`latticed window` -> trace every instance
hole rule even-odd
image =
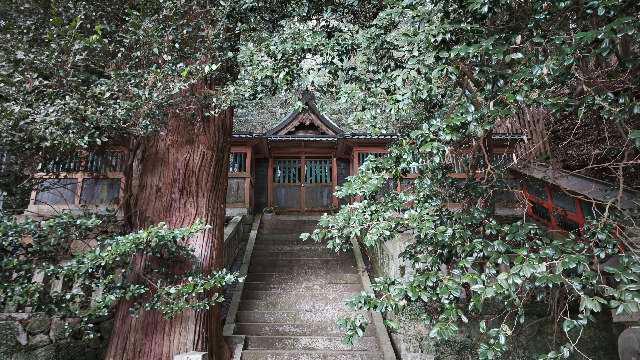
[[[584,206],[585,202],[580,200],[568,193],[558,187],[549,185],[537,179],[526,179],[524,182],[524,188],[529,204],[529,214],[535,219],[552,228],[567,231],[579,231],[584,224],[586,216],[592,214],[592,211],[585,211]]]
[[[331,160],[307,160],[306,163],[305,184],[330,184],[332,181],[332,171]]]
[[[358,167],[362,166],[368,159],[378,158],[382,157],[386,155],[386,153],[382,152],[359,152],[358,155]]]
[[[540,204],[536,203],[532,203],[531,206],[532,213],[539,218],[545,220],[550,221],[551,219],[549,212],[546,207]]]
[[[547,200],[547,195],[544,183],[541,182],[536,180],[528,180],[525,185],[526,185],[526,190],[529,194],[534,196],[539,199],[543,200]]]
[[[90,153],[87,159],[85,169],[89,172],[94,172],[101,173],[109,171],[121,172],[124,171],[125,159],[123,151],[105,151],[107,152],[95,153]]]
[[[284,184],[293,184],[301,182],[301,161],[293,159],[291,160],[276,160],[274,164],[274,172],[273,174],[275,183]]]
[[[50,173],[73,172],[77,172],[82,171],[82,158],[80,153],[75,153],[70,155],[59,155],[40,164],[39,169],[42,172]]]
[[[561,214],[557,213],[554,215],[556,222],[556,223],[562,230],[569,231],[575,231],[580,229],[580,225],[576,222]]]
[[[9,158],[8,152],[1,149],[0,150],[0,173],[4,173],[7,169]]]
[[[246,165],[247,153],[245,152],[233,152],[230,154],[229,171],[231,173],[243,173],[247,171]]]
[[[452,168],[453,173],[464,174],[468,173],[470,168],[471,159],[471,155],[468,153],[463,153],[447,152],[445,159],[446,163],[450,164]]]
[[[80,153],[76,153],[69,155],[60,155],[43,162],[39,167],[39,171],[47,173],[63,173],[86,172],[100,173],[113,172],[120,172],[124,171],[125,159],[125,154],[123,151],[111,150],[100,152],[91,152],[87,154]]]
[[[69,155],[59,155],[42,162],[39,167],[40,172],[45,173],[38,176],[46,177],[35,190],[35,197],[32,205],[65,206],[95,205],[102,206],[118,205],[120,198],[122,185],[123,173],[126,163],[126,152],[119,150],[107,150],[94,152],[79,152]]]

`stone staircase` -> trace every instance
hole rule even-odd
[[[334,254],[323,245],[299,240],[300,233],[313,231],[317,222],[312,220],[284,220],[278,216],[270,219],[263,219],[255,241],[247,276],[235,320],[234,335],[244,335],[245,339],[241,359],[248,360],[368,360],[384,359],[372,323],[363,337],[351,347],[342,343],[343,334],[336,324],[337,318],[350,313],[344,304],[349,297],[363,289],[360,277],[352,254]]]

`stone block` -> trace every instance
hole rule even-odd
[[[31,336],[29,337],[28,346],[33,349],[35,349],[43,347],[51,343],[50,339],[47,335],[43,334],[36,334],[38,335]]]
[[[14,352],[18,348],[20,344],[18,340],[18,334],[20,325],[16,322],[10,321],[4,321],[0,323],[0,357],[5,358],[3,357]]]
[[[613,322],[626,323],[640,323],[640,312],[626,313],[618,314],[617,315],[615,310],[612,310],[612,318]]]
[[[93,340],[88,343],[82,339],[77,341],[66,341],[55,343],[56,347],[55,351],[56,355],[56,360],[94,360],[105,359],[102,354],[107,343],[105,342],[100,343],[101,349],[95,349],[95,343],[99,343]]]
[[[619,356],[620,360],[635,360],[640,358],[640,327],[632,327],[623,331],[620,335],[618,339],[618,348]]]
[[[16,338],[18,342],[19,343],[24,346],[27,345],[28,341],[28,335],[25,329],[18,323],[17,322],[17,327]]]
[[[180,354],[175,355],[173,360],[207,360],[207,353],[205,352],[199,352],[194,351],[186,353]]]
[[[56,349],[55,345],[51,344],[31,351],[25,351],[16,353],[9,359],[14,360],[57,360],[58,358],[56,355]]]
[[[39,334],[48,332],[49,330],[51,319],[43,314],[34,314],[27,324],[25,328],[29,334]]]
[[[60,341],[68,337],[70,329],[67,325],[66,322],[61,319],[57,318],[53,318],[50,325],[49,337],[55,342]]]

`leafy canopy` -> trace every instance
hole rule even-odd
[[[616,198],[602,206],[603,211],[583,231],[560,238],[523,219],[506,223],[494,215],[498,191],[511,190],[506,170],[487,161],[491,132],[497,122],[523,110],[544,109],[549,115],[550,123],[561,123],[574,132],[548,133],[567,149],[578,145],[597,175],[613,178],[620,187],[633,182],[639,156],[636,147],[640,108],[638,88],[640,6],[631,1],[385,1],[369,20],[358,24],[331,10],[309,22],[290,22],[269,42],[244,47],[242,59],[247,63],[240,75],[247,82],[258,82],[260,90],[280,86],[304,86],[335,95],[339,101],[355,108],[350,121],[368,124],[373,130],[389,130],[389,125],[409,118],[412,124],[386,158],[371,160],[337,192],[339,196],[356,200],[334,215],[325,217],[311,236],[337,250],[349,249],[351,238],[370,246],[392,239],[399,233],[409,231],[416,239],[403,254],[413,275],[406,279],[379,278],[374,286],[376,294],[362,294],[351,301],[353,308],[395,312],[412,303],[428,309],[424,320],[431,325],[433,338],[449,338],[458,333],[458,324],[477,319],[482,333],[478,357],[491,360],[506,353],[512,336],[522,329],[528,305],[541,302],[560,310],[551,314],[562,326],[560,345],[539,356],[543,358],[566,358],[580,351],[581,332],[597,312],[613,309],[618,313],[638,311],[638,251],[632,239],[638,212],[622,211]],[[468,179],[459,183],[449,178],[448,152],[466,146],[472,153]],[[583,144],[574,130],[583,125],[592,131],[600,123],[607,133],[605,156],[598,151],[596,142]],[[410,191],[390,191],[386,184],[400,181],[415,168],[419,174]],[[341,322],[351,339],[367,323],[358,317]],[[491,320],[486,320],[486,307],[499,306]],[[461,205],[455,212],[446,205],[451,202]]]

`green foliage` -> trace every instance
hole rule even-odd
[[[348,345],[352,345],[356,339],[363,336],[366,329],[368,325],[368,321],[366,320],[365,316],[361,314],[356,315],[352,317],[342,318],[338,320],[338,325],[345,333],[343,340],[344,343]]]
[[[378,130],[403,117],[414,117],[418,124],[395,145],[387,158],[372,160],[337,191],[338,196],[359,200],[324,218],[310,237],[338,251],[349,248],[354,238],[368,247],[410,230],[417,240],[402,255],[411,266],[409,279],[377,279],[374,295],[358,295],[350,304],[357,310],[398,311],[409,303],[427,307],[433,338],[447,340],[459,332],[459,325],[473,319],[482,321],[478,357],[493,360],[508,351],[510,337],[523,325],[528,305],[535,301],[550,304],[551,315],[562,326],[557,345],[541,358],[565,358],[579,351],[580,330],[593,320],[593,314],[610,310],[625,312],[637,310],[640,263],[636,244],[629,240],[637,229],[637,212],[623,211],[615,199],[603,206],[610,210],[586,226],[583,233],[560,237],[524,220],[503,224],[494,215],[497,191],[510,190],[506,172],[483,160],[494,123],[524,109],[543,108],[557,121],[566,123],[569,130],[584,125],[592,131],[597,123],[617,134],[607,159],[591,149],[571,133],[552,134],[566,144],[577,144],[582,155],[599,169],[615,163],[620,184],[634,183],[638,154],[633,146],[639,126],[638,77],[631,76],[640,69],[639,29],[640,6],[623,1],[555,2],[537,1],[419,1],[387,2],[370,22],[357,25],[330,11],[314,23],[290,24],[265,47],[246,50],[254,56],[248,69],[272,69],[273,76],[260,73],[262,83],[292,83],[336,94],[337,98],[356,109],[351,121],[368,123]],[[445,160],[447,152],[465,145],[472,151],[471,178],[463,182],[448,178],[451,167]],[[419,172],[411,190],[401,193],[387,189],[386,183],[399,181],[413,169]],[[487,315],[487,304],[500,304],[500,309]],[[461,205],[456,211],[448,209],[449,202]],[[617,265],[605,266],[612,258]]]
[[[348,248],[352,238],[369,245],[392,238],[399,232],[412,231],[418,240],[403,255],[414,266],[411,280],[386,279],[376,282],[376,296],[361,295],[352,303],[355,308],[394,311],[409,303],[429,306],[433,337],[447,338],[456,333],[459,323],[481,315],[488,302],[502,304],[504,309],[486,323],[479,355],[486,360],[504,353],[509,337],[523,320],[525,306],[533,300],[552,302],[568,343],[547,354],[547,358],[565,357],[578,349],[578,338],[573,336],[598,310],[634,311],[638,306],[638,259],[635,251],[622,252],[619,243],[631,248],[626,235],[615,236],[613,221],[625,224],[636,215],[619,211],[613,201],[604,217],[586,227],[584,235],[558,239],[529,223],[501,224],[493,218],[494,193],[507,187],[500,170],[476,160],[472,171],[480,170],[483,177],[459,184],[448,178],[447,150],[468,143],[480,159],[495,122],[525,108],[545,108],[552,118],[573,128],[601,124],[615,139],[603,153],[583,151],[582,157],[594,160],[589,169],[613,169],[621,184],[630,182],[629,169],[636,169],[639,120],[639,5],[632,1],[428,1],[262,2],[160,1],[9,1],[0,3],[0,146],[15,157],[13,181],[2,184],[4,191],[13,191],[45,156],[101,145],[111,140],[142,136],[161,129],[170,108],[195,121],[233,104],[284,88],[312,88],[335,98],[338,105],[352,110],[350,123],[369,126],[374,131],[388,131],[403,123],[403,138],[386,158],[371,161],[338,192],[342,196],[362,199],[323,220],[313,237],[338,250]],[[166,285],[167,265],[143,270],[144,275],[124,284],[111,272],[140,250],[162,260],[189,256],[179,245],[179,235],[161,226],[116,238],[94,234],[98,221],[25,224],[35,229],[29,233],[13,220],[3,221],[3,285],[14,271],[27,280],[33,257],[52,275],[91,280],[105,286],[108,306],[120,299],[140,299],[160,282],[162,289],[149,303],[169,316],[218,285],[226,276],[183,274],[192,279],[189,286]],[[49,249],[52,256],[70,245],[65,239],[95,237],[98,243],[97,254],[80,257],[69,267],[57,267],[44,249]],[[23,281],[1,290],[20,301],[50,296]],[[84,294],[67,291],[46,301],[51,312],[64,311]],[[396,193],[385,184],[399,180],[413,169],[419,169],[413,192]],[[363,323],[351,320],[343,325],[356,336]],[[35,251],[19,243],[27,232],[34,239]],[[449,211],[445,205],[451,202],[463,204],[460,212]],[[604,268],[600,265],[612,257],[620,264]],[[561,142],[574,140],[569,132],[560,132]],[[213,85],[196,92],[196,84]],[[185,237],[197,228],[179,233]]]
[[[219,290],[224,286],[239,280],[236,274],[229,273],[225,270],[205,275],[195,260],[192,250],[183,240],[202,231],[207,227],[199,221],[187,228],[172,229],[162,223],[137,232],[124,235],[114,235],[118,225],[113,214],[100,215],[96,214],[77,217],[66,212],[47,220],[37,221],[28,219],[19,220],[14,217],[3,217],[0,222],[0,270],[0,299],[17,307],[29,306],[34,311],[40,311],[64,318],[80,318],[85,329],[90,333],[92,322],[108,315],[119,301],[130,301],[132,315],[141,309],[160,311],[165,317],[170,318],[187,309],[204,310],[215,304],[224,300]],[[40,283],[31,280],[36,273],[43,273],[45,281]],[[50,289],[53,279],[61,281],[63,285],[58,289]],[[148,260],[144,268],[139,269],[140,259]]]

